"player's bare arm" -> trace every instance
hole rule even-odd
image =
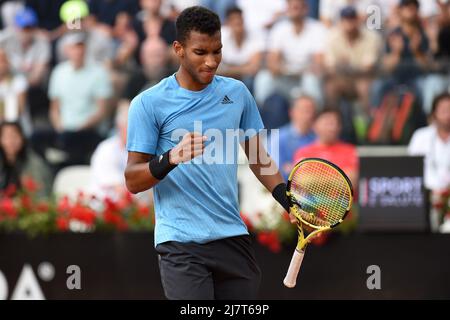
[[[255,175],[261,183],[265,186],[268,191],[272,192],[275,187],[281,183],[285,183],[279,171],[277,170],[272,174],[264,174],[264,168],[277,167],[274,161],[267,152],[263,144],[259,135],[257,135],[245,141],[242,145],[245,151],[246,155],[248,159],[254,159],[257,161],[250,161],[250,168]],[[256,154],[251,154],[251,152],[254,153],[256,152]]]
[[[286,184],[285,184],[281,174],[277,168],[273,174],[265,174],[264,170],[277,166],[274,161],[267,152],[263,144],[259,135],[256,135],[241,144],[245,151],[246,155],[249,160],[254,158],[257,161],[249,161],[250,163],[249,167],[258,179],[282,206],[289,213],[289,206],[286,194]],[[297,221],[294,216],[290,214],[290,219],[293,224]],[[267,172],[271,172],[271,170],[265,170]],[[256,154],[251,154],[253,152]]]

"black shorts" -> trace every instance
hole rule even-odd
[[[261,273],[255,258],[250,236],[244,235],[217,240],[205,244],[189,243],[183,243],[172,241],[157,245],[156,250],[159,255],[159,264],[161,279],[165,294],[168,299],[183,300],[240,299],[256,300],[261,278]]]

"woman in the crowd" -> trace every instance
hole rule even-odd
[[[36,183],[38,188],[37,193],[40,196],[44,196],[49,195],[51,188],[51,183],[52,179],[50,171],[39,157],[27,148],[26,138],[20,125],[16,122],[4,122],[0,124],[0,190],[5,191],[8,189],[19,190],[24,186],[23,184],[28,178]]]

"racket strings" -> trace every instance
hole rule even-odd
[[[328,227],[340,222],[349,208],[351,200],[351,192],[347,182],[340,172],[331,166],[322,162],[316,161],[310,161],[300,165],[291,177],[291,193],[300,205],[299,211],[302,219],[311,224],[321,227]]]

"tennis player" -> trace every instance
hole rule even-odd
[[[250,161],[251,170],[287,211],[286,185],[277,169],[268,174],[264,174],[264,168],[277,167],[263,147],[260,136],[263,125],[254,99],[242,82],[233,79],[214,75],[221,61],[221,25],[218,16],[206,8],[196,6],[185,9],[178,17],[176,23],[177,38],[172,47],[181,65],[176,73],[135,97],[131,103],[127,138],[128,162],[125,174],[128,189],[134,194],[153,187],[156,213],[155,248],[158,253],[161,278],[165,294],[168,299],[256,299],[261,276],[254,254],[247,229],[240,216],[238,201],[237,178],[237,151],[241,142]],[[199,122],[206,131],[214,130],[226,136],[227,130],[254,131],[253,135],[244,136],[233,143],[210,139],[206,133],[193,131]],[[205,150],[214,147],[233,156],[233,163],[207,163],[194,160],[203,158]],[[257,156],[250,153],[258,149]],[[183,129],[183,136],[177,135]]]

